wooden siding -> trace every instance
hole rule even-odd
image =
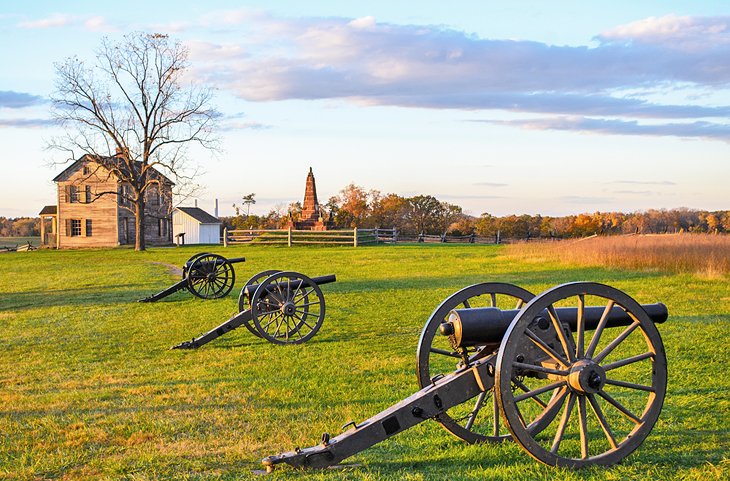
[[[185,234],[184,240],[185,244],[220,244],[220,224],[202,224],[191,216],[177,209],[173,213],[173,236],[181,233]]]
[[[117,245],[117,214],[116,195],[105,195],[90,203],[86,203],[86,186],[89,186],[92,199],[94,194],[104,192],[116,192],[117,183],[114,177],[108,178],[105,172],[99,172],[90,176],[82,174],[84,169],[80,168],[65,181],[57,183],[58,189],[59,248],[72,247],[104,247]],[[81,235],[73,237],[71,230],[71,220],[79,220],[81,224]],[[70,188],[78,188],[78,202],[70,202]],[[87,220],[91,220],[91,235],[87,235],[86,228]]]
[[[80,163],[77,169],[61,181],[57,181],[58,195],[58,212],[59,248],[98,247],[106,247],[127,244],[134,245],[136,228],[134,214],[124,207],[117,204],[117,195],[107,194],[91,202],[86,202],[87,185],[92,199],[94,194],[104,192],[118,192],[120,184],[114,176],[108,176],[106,171],[100,169],[94,174],[84,174],[84,164]],[[148,191],[145,221],[145,242],[151,245],[168,244],[172,242],[172,231],[170,211],[172,198],[171,185],[162,185],[162,196],[155,187]],[[72,220],[79,220],[81,225],[81,235],[72,235]],[[78,202],[70,202],[72,188],[78,189]],[[161,233],[159,227],[160,218],[166,222],[166,227]],[[91,235],[87,235],[87,220],[91,220]],[[95,172],[96,167],[92,167],[90,171]]]

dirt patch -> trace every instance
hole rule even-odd
[[[160,262],[149,262],[152,264],[163,266],[167,269],[170,274],[180,277],[183,273],[183,270],[181,268],[171,264]]]

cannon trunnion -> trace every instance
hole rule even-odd
[[[600,283],[579,282],[560,285],[536,297],[524,289],[505,283],[480,283],[460,290],[442,302],[425,324],[417,347],[417,377],[421,390],[362,423],[348,423],[349,429],[334,438],[325,433],[319,445],[267,457],[262,462],[269,471],[282,462],[296,467],[317,468],[327,467],[428,419],[434,419],[454,435],[470,443],[514,440],[533,458],[548,465],[574,468],[617,463],[636,449],[646,438],[659,417],[666,390],[666,356],[656,325],[667,320],[667,308],[662,304],[641,305],[621,291]]]

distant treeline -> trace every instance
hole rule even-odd
[[[23,217],[13,218],[0,217],[0,237],[27,237],[40,236],[40,218]]]
[[[503,238],[580,237],[596,234],[694,232],[730,232],[730,211],[705,211],[682,208],[668,210],[658,209],[629,213],[613,212],[599,212],[557,217],[534,215],[512,215],[500,217],[485,213],[478,217],[465,214],[460,206],[441,201],[430,195],[403,197],[396,194],[382,194],[376,190],[368,190],[351,183],[323,205],[322,218],[331,221],[336,228],[395,228],[405,235],[472,235],[487,237],[499,235]],[[257,228],[262,229],[276,229],[285,227],[290,219],[296,221],[301,213],[301,204],[297,202],[285,207],[281,206],[263,216],[251,215],[241,215],[221,218],[225,226],[231,229]]]

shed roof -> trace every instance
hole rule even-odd
[[[221,222],[219,219],[213,216],[201,209],[197,207],[179,207],[176,209],[188,215],[202,224],[220,224]]]
[[[44,215],[57,215],[57,206],[55,205],[48,205],[43,207],[43,208],[39,213],[39,215],[43,216]]]

